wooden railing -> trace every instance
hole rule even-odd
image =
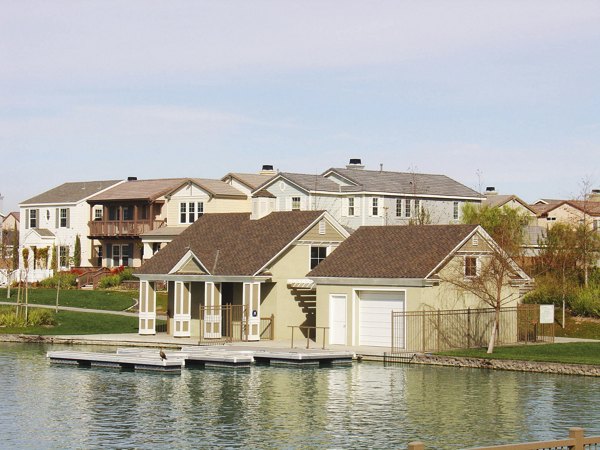
[[[164,220],[148,220],[144,221],[90,221],[89,223],[90,237],[121,237],[138,236],[143,233],[159,228],[165,225]]]
[[[110,269],[106,268],[91,268],[88,269],[77,277],[77,285],[79,289],[87,285],[92,285],[94,289],[97,287],[99,280],[107,276],[111,273]]]
[[[569,429],[569,437],[565,439],[547,441],[524,443],[472,448],[471,450],[495,450],[500,449],[523,450],[560,449],[581,450],[595,448],[600,444],[600,436],[584,437],[584,429],[574,427]],[[408,443],[408,450],[425,450],[425,445],[419,441]]]

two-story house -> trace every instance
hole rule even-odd
[[[52,258],[52,249],[56,248],[56,259],[59,269],[65,269],[71,266],[74,253],[76,239],[79,235],[81,246],[81,266],[92,266],[94,262],[92,248],[92,242],[88,235],[88,222],[90,214],[90,206],[86,201],[91,197],[119,184],[123,180],[107,180],[103,181],[68,182],[22,202],[20,206],[20,231],[19,242],[20,248],[29,248],[29,266],[32,270],[47,269]],[[43,258],[34,257],[38,249],[43,249],[44,254],[49,253]],[[20,268],[24,268],[22,253],[20,253]],[[46,277],[49,273],[40,273],[39,277]]]
[[[89,238],[95,240],[96,265],[107,267],[128,266],[139,267],[144,259],[148,259],[159,250],[205,213],[225,212],[242,212],[250,210],[251,202],[247,195],[221,180],[189,178],[138,180],[131,176],[128,181],[91,198],[87,201],[91,206],[91,214],[89,218]]]
[[[327,210],[338,222],[351,229],[365,225],[444,224],[459,223],[462,206],[467,202],[481,203],[485,198],[475,191],[444,175],[438,175],[377,170],[365,170],[359,159],[352,159],[346,168],[331,168],[321,174],[304,174],[281,172],[254,190],[255,202],[263,207],[267,204],[276,211],[303,210]]]

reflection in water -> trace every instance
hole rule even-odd
[[[366,363],[327,369],[301,369],[258,366],[243,370],[184,370],[181,375],[169,375],[51,366],[44,356],[51,347],[5,343],[0,349],[0,426],[3,448],[198,448],[217,447],[284,448],[405,448],[408,441],[419,439],[425,441],[428,448],[452,448],[564,437],[569,426],[583,426],[588,434],[600,434],[600,387],[594,378],[401,365],[388,367]]]

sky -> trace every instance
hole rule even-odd
[[[317,174],[331,167],[343,167],[350,158],[361,158],[366,168],[444,174],[478,191],[492,185],[502,194],[516,194],[531,203],[539,198],[574,198],[580,195],[583,181],[600,189],[600,2],[571,0],[433,1],[326,1],[196,0],[60,1],[0,0],[0,193],[4,198],[3,212],[16,210],[20,202],[68,181],[177,177],[220,178],[229,172],[256,172],[266,163],[282,171]]]

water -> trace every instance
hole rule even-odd
[[[249,370],[184,370],[180,376],[151,373],[117,372],[105,369],[87,369],[49,365],[44,352],[68,347],[25,344],[0,344],[0,448],[179,448],[404,448],[412,440],[423,440],[429,448],[454,448],[566,437],[570,426],[584,426],[587,435],[600,435],[600,384],[596,378],[465,369],[356,363],[352,367],[309,369],[254,367]]]

